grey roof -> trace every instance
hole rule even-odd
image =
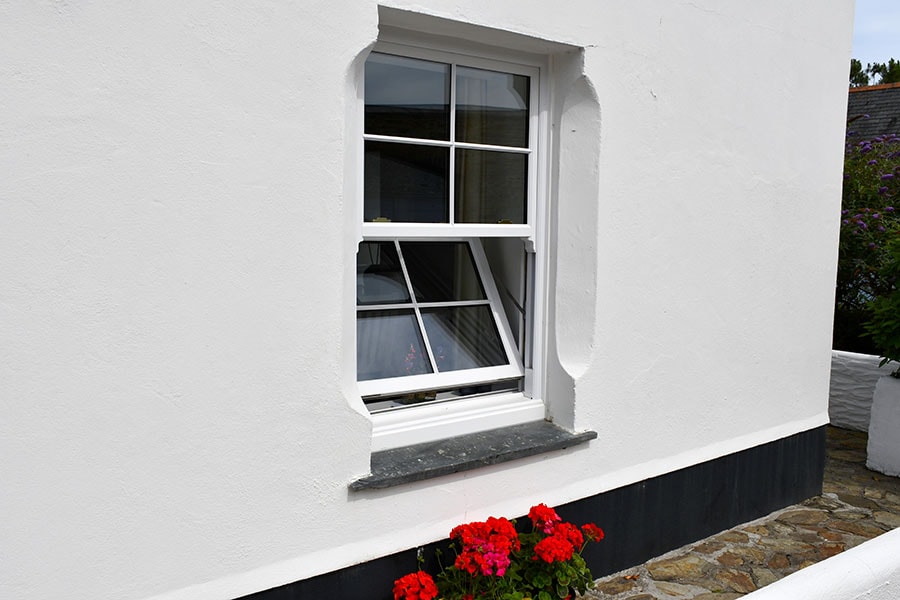
[[[900,134],[900,83],[854,88],[850,88],[849,92],[847,120],[861,117],[848,124],[848,132],[855,132],[854,139],[861,140],[887,134]]]

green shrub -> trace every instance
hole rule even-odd
[[[891,290],[883,293],[871,303],[871,319],[865,326],[867,333],[871,338],[878,350],[878,354],[883,357],[880,366],[895,361],[900,362],[900,226],[889,232],[891,237],[885,245],[885,259],[880,270],[880,275],[886,282],[892,286]],[[895,377],[900,377],[900,366],[891,374]]]
[[[887,243],[890,238],[890,232],[900,226],[900,152],[900,136],[888,135],[860,141],[849,130],[846,143],[842,202],[839,256],[836,286],[833,348],[875,354],[879,352],[875,336],[866,336],[865,324],[872,316],[872,303],[895,288],[884,274],[882,268],[888,259]]]

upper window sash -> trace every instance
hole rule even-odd
[[[534,239],[536,207],[540,98],[540,66],[432,50],[391,43],[378,43],[372,67],[387,74],[396,62],[400,71],[421,66],[424,79],[435,86],[441,79],[440,66],[446,66],[448,122],[428,125],[423,134],[401,127],[371,128],[362,135],[366,145],[366,170],[362,222],[363,238],[415,236],[513,237]],[[489,132],[485,135],[460,135],[457,119],[469,119],[477,130],[491,115],[468,114],[461,100],[458,81],[473,88],[468,95],[492,94],[508,105],[516,97],[512,90],[504,96],[503,85],[521,94],[527,86],[527,134],[520,140]],[[429,209],[414,205],[419,214],[399,220],[381,214],[381,192],[393,193],[406,168],[411,168],[417,183],[433,206]],[[373,102],[403,102],[390,90],[369,91]],[[418,93],[421,101],[431,103],[444,101],[439,90]],[[520,201],[514,183],[520,179],[522,188]],[[415,59],[431,62],[416,64]],[[471,189],[467,194],[459,186]],[[404,58],[414,61],[404,64]]]

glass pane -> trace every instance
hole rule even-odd
[[[526,222],[527,186],[527,154],[476,150],[456,149],[455,198],[455,221],[462,223],[510,223],[521,224]]]
[[[492,313],[487,305],[423,309],[422,318],[439,372],[503,365],[508,364]]]
[[[520,147],[528,147],[529,91],[529,77],[465,67],[457,67],[456,109],[456,140],[465,142]]]
[[[403,276],[399,258],[393,242],[364,242],[360,246],[357,256],[357,305],[364,305],[398,303],[410,302],[410,297],[407,285]]]
[[[401,242],[401,249],[416,299],[421,302],[440,302],[484,299],[485,295],[467,242]]]
[[[383,217],[395,222],[449,223],[449,148],[367,141],[365,145],[364,220],[369,222]]]
[[[359,311],[357,315],[357,377],[359,381],[422,374],[432,372],[418,325],[412,310],[387,310]]]
[[[378,53],[373,53],[367,58],[365,69],[365,132],[371,134],[449,140],[449,86],[450,66],[445,64]]]

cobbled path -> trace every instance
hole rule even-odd
[[[900,478],[886,476],[865,468],[867,437],[865,433],[828,427],[826,465],[822,495],[668,553],[644,564],[598,580],[596,587],[584,597],[609,600],[731,600],[756,590],[798,570],[860,544],[900,525]]]

